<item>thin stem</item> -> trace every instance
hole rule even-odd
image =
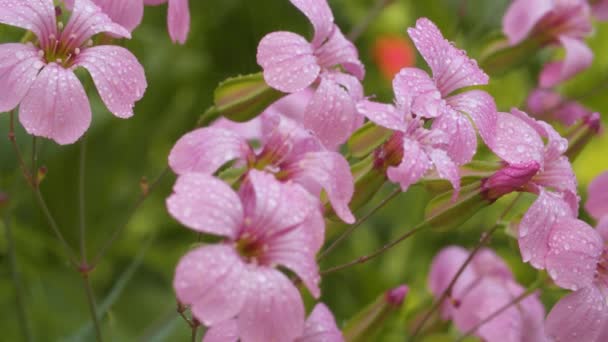
[[[349,40],[353,42],[357,40],[363,33],[388,4],[389,4],[394,0],[377,0],[374,5],[369,11],[366,17],[353,28],[351,32],[347,36]]]
[[[87,300],[89,308],[90,314],[92,318],[94,324],[96,335],[96,339],[98,342],[102,342],[103,340],[100,323],[99,319],[97,315],[97,311],[94,293],[90,283],[88,273],[82,272],[82,277],[84,284],[85,289],[87,296]]]
[[[488,231],[483,233],[482,237],[479,242],[469,254],[467,258],[452,278],[448,286],[441,294],[438,299],[416,327],[415,327],[410,340],[414,342],[418,334],[433,314],[451,294],[452,290],[459,278],[466,268],[477,254],[481,248],[485,246],[490,240],[490,238],[501,225],[501,222],[512,209],[516,203],[521,198],[521,194],[518,195],[505,209],[499,217],[496,222]]]
[[[192,328],[191,340],[192,342],[196,342],[198,340],[196,339],[199,326],[198,325],[194,325]]]
[[[21,169],[24,177],[28,185],[32,188],[36,186],[34,179],[28,170],[26,166],[20,149],[16,141],[16,137],[14,127],[14,121],[15,111],[11,111],[9,114],[9,130],[8,137],[10,141],[16,156],[19,166]]]
[[[128,225],[131,219],[137,210],[149,196],[168,172],[170,168],[166,167],[162,172],[149,186],[148,191],[142,192],[137,200],[129,211],[124,222],[113,232],[111,236],[102,246],[100,250],[97,254],[93,260],[91,264],[91,268],[94,268],[105,255],[109,249],[118,238]]]
[[[317,261],[321,261],[344,240],[348,237],[361,225],[365,222],[373,215],[387,204],[399,194],[401,193],[401,188],[397,188],[392,192],[375,207],[372,209],[344,232],[323,251],[318,255]]]
[[[36,136],[32,136],[32,146],[31,167],[31,174],[36,186],[38,185],[37,179],[37,171],[38,173],[37,164],[38,153],[37,148],[37,138]]]
[[[15,289],[15,299],[17,307],[17,316],[22,332],[25,341],[33,341],[30,323],[27,317],[23,291],[23,287],[19,272],[17,268],[17,264],[14,238],[12,234],[12,229],[10,220],[8,216],[4,216],[3,219],[5,230],[5,234],[7,242],[7,251],[10,267],[11,276]]]
[[[79,174],[79,215],[80,249],[81,261],[85,266],[87,263],[86,240],[86,219],[85,184],[86,162],[86,136],[81,141],[80,147]]]

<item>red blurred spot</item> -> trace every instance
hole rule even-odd
[[[374,58],[383,76],[388,80],[392,80],[395,75],[404,67],[410,67],[415,65],[415,55],[411,43],[405,37],[394,35],[385,35],[380,37],[374,42],[373,52]]]

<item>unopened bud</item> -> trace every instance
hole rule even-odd
[[[386,300],[387,302],[395,307],[400,307],[405,299],[409,291],[409,287],[405,285],[402,285],[398,287],[393,289],[386,292]]]
[[[580,123],[574,126],[569,134],[567,134],[569,142],[568,149],[564,154],[572,161],[575,159],[589,142],[590,140],[603,132],[603,127],[599,113],[593,113],[581,119]]]
[[[499,198],[512,192],[519,191],[528,184],[533,177],[537,174],[540,169],[540,164],[534,160],[530,162],[513,165],[508,165],[482,181],[482,196],[487,200],[493,202]]]

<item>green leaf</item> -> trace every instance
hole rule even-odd
[[[262,73],[258,73],[248,75],[230,78],[222,82],[215,90],[214,94],[215,110],[221,115],[233,121],[242,122],[248,121],[256,117],[260,114],[271,104],[286,95],[268,86],[264,80]]]
[[[392,133],[392,131],[376,125],[370,121],[365,124],[356,131],[347,142],[348,147],[350,152],[353,157],[360,158],[366,157],[368,155],[388,139]]]
[[[427,206],[425,214],[426,226],[435,229],[447,230],[458,227],[468,220],[483,208],[490,205],[492,203],[481,196],[481,181],[477,181],[461,188],[458,198],[454,201],[452,201],[453,190],[444,193],[431,200]]]

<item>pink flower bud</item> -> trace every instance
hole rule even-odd
[[[394,306],[399,308],[402,304],[405,298],[409,292],[409,287],[405,285],[400,285],[402,286],[397,287],[386,292],[386,300],[389,304]]]
[[[488,200],[493,201],[503,196],[512,192],[521,190],[525,185],[529,183],[533,177],[537,174],[540,168],[540,164],[534,161],[518,164],[508,165],[483,181],[482,190],[483,196]]]

